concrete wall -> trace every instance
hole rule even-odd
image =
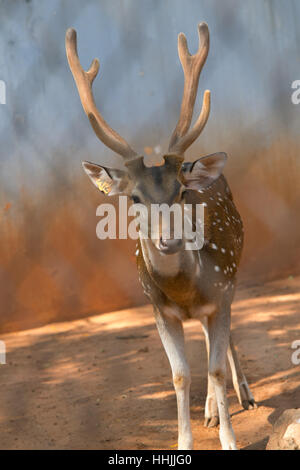
[[[177,33],[186,32],[192,53],[197,47],[197,22],[207,21],[211,35],[211,50],[200,80],[198,110],[204,88],[212,91],[212,109],[210,119],[200,139],[187,153],[189,159],[217,151],[226,151],[229,157],[226,173],[245,223],[246,241],[241,277],[255,280],[291,274],[299,269],[299,191],[300,107],[291,102],[291,83],[300,77],[300,3],[296,0],[107,0],[54,0],[50,2],[34,0],[3,0],[0,4],[0,79],[6,84],[6,103],[0,105],[0,328],[10,330],[135,305],[145,301],[135,271],[134,241],[100,241],[95,237],[96,207],[102,199],[83,174],[80,162],[85,159],[105,164],[120,165],[119,158],[97,140],[82,109],[74,82],[66,61],[64,46],[65,30],[72,25],[77,29],[81,62],[87,68],[94,57],[100,57],[100,75],[94,83],[95,97],[106,120],[140,152],[159,145],[165,150],[178,116],[183,83],[183,76],[177,53]]]

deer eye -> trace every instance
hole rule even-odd
[[[136,204],[140,203],[140,198],[136,195],[132,195],[131,198],[134,204]]]

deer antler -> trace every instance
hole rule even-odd
[[[76,84],[83,108],[88,117],[95,132],[99,139],[107,146],[115,152],[121,155],[124,159],[129,160],[136,157],[136,153],[122,137],[108,125],[97,109],[94,99],[92,89],[92,85],[94,80],[97,75],[99,68],[99,63],[98,59],[94,59],[88,71],[84,71],[80,63],[77,51],[77,38],[76,31],[70,27],[66,33],[66,51],[68,62]]]
[[[210,91],[206,90],[204,94],[202,108],[198,118],[190,131],[188,132],[191,123],[200,74],[207,57],[209,49],[209,31],[206,23],[200,23],[198,26],[199,42],[199,48],[196,54],[192,55],[189,52],[186,37],[182,32],[178,37],[178,52],[184,73],[184,87],[180,115],[178,122],[170,140],[169,151],[180,154],[183,154],[186,150],[196,139],[200,134],[206,124],[210,110]]]

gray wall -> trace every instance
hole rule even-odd
[[[87,69],[93,57],[99,57],[101,66],[94,88],[97,103],[107,121],[139,151],[159,145],[165,150],[178,116],[183,83],[183,76],[177,53],[177,33],[185,31],[192,53],[197,47],[197,22],[208,22],[211,35],[210,53],[200,80],[198,110],[204,88],[212,91],[212,109],[209,121],[200,139],[186,155],[190,159],[217,151],[226,151],[230,157],[226,172],[246,226],[246,244],[241,275],[248,278],[265,278],[290,274],[298,269],[299,197],[299,107],[291,103],[291,83],[300,77],[300,3],[296,0],[90,0],[39,1],[1,0],[0,4],[0,80],[4,81],[7,89],[6,104],[0,106],[0,231],[2,242],[0,249],[0,323],[3,329],[11,329],[133,305],[145,301],[138,285],[133,256],[135,243],[123,241],[100,242],[95,236],[95,209],[101,198],[82,173],[80,162],[85,159],[101,163],[119,165],[119,158],[97,140],[82,109],[75,85],[66,61],[64,46],[65,30],[72,25],[77,30],[81,62]]]

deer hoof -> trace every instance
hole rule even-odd
[[[258,406],[256,402],[254,401],[256,400],[243,400],[242,403],[243,408],[246,410],[250,410],[258,408]]]
[[[219,425],[219,417],[217,416],[212,416],[214,417],[205,418],[204,425],[204,427],[210,428],[215,427]]]

